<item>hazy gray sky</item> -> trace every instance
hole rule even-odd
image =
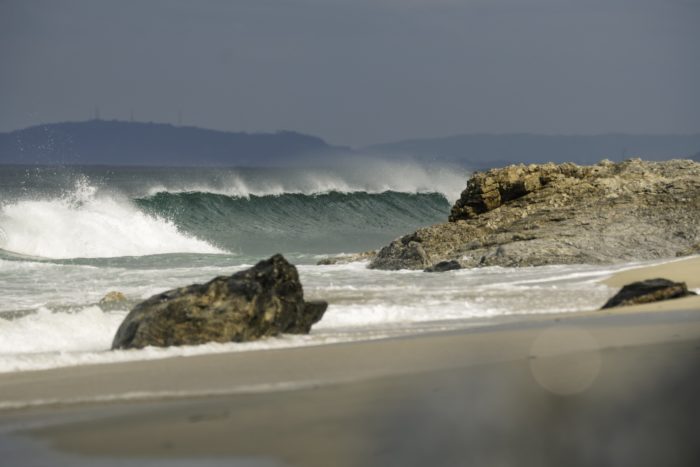
[[[337,144],[359,145],[407,138],[478,132],[598,133],[605,132],[697,133],[700,123],[700,0],[391,0],[71,1],[0,0],[0,132],[43,122],[87,119],[98,104],[102,118],[128,119],[132,108],[136,120],[177,123],[179,108],[185,124],[226,130],[263,131],[286,129],[315,134]]]

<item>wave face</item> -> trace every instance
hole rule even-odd
[[[311,253],[346,252],[372,248],[417,226],[443,221],[451,206],[440,193],[402,193],[396,192],[370,193],[364,192],[344,193],[334,192],[310,195],[298,193],[241,197],[199,192],[172,193],[164,192],[135,200],[136,204],[146,212],[156,217],[170,219],[183,231],[227,251],[249,255],[268,254],[274,251]]]

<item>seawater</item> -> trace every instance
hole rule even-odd
[[[485,324],[507,315],[595,309],[609,296],[610,290],[597,281],[615,269],[581,265],[515,269],[487,268],[432,274],[415,271],[369,271],[364,263],[327,266],[314,265],[323,255],[379,248],[400,234],[444,220],[466,181],[467,171],[406,164],[378,163],[374,166],[301,169],[205,169],[0,167],[0,341],[0,373],[82,364],[221,352],[246,351],[372,339]],[[211,344],[182,348],[109,351],[114,333],[132,304],[165,290],[233,273],[279,251],[298,267],[307,299],[327,299],[330,309],[308,336],[285,336],[247,344]],[[110,290],[119,290],[130,299],[123,308],[104,312],[96,303]]]

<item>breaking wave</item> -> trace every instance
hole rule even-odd
[[[0,249],[20,255],[54,259],[141,256],[175,253],[260,255],[277,252],[328,253],[376,248],[395,237],[418,227],[446,220],[450,205],[446,198],[439,193],[406,193],[391,191],[372,193],[363,191],[346,193],[335,191],[314,194],[292,193],[259,196],[247,193],[244,197],[206,192],[163,192],[132,198],[120,193],[102,192],[88,183],[78,183],[74,189],[64,195],[37,199],[19,199],[0,206]]]
[[[136,256],[172,253],[220,253],[221,250],[204,241],[182,232],[171,220],[145,213],[128,200],[107,196],[97,196],[94,187],[82,185],[67,195],[55,199],[21,200],[0,206],[0,248],[17,254],[54,259]]]

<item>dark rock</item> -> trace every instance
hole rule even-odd
[[[686,284],[682,282],[674,282],[666,279],[659,278],[636,282],[626,285],[614,296],[606,302],[602,309],[661,301],[671,299],[679,298],[691,295],[696,295],[694,292],[688,291]]]
[[[430,266],[431,262],[421,243],[412,240],[408,236],[395,241],[381,249],[370,265],[370,269],[375,263],[378,257],[387,259],[381,263],[382,267],[378,269],[395,270],[407,268],[410,269],[423,269]]]
[[[462,219],[468,219],[473,218],[480,214],[497,208],[507,202],[524,196],[538,189],[552,177],[557,169],[552,169],[545,172],[538,166],[513,165],[503,169],[491,170],[485,173],[476,172],[468,181],[467,186],[460,198],[452,208],[449,220],[453,222]]]
[[[462,268],[459,262],[455,260],[451,260],[447,261],[443,261],[425,269],[424,272],[444,272],[453,270],[457,270]]]
[[[134,307],[118,329],[112,344],[112,349],[140,348],[151,346],[194,345],[209,342],[245,342],[283,333],[308,334],[312,325],[320,320],[327,307],[327,302],[304,302],[303,291],[296,268],[278,254],[267,260],[261,261],[252,268],[227,276],[218,277],[204,284],[196,284],[168,291],[152,297]]]

